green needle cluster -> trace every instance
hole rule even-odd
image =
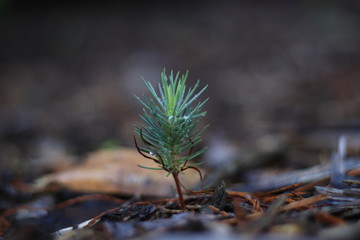
[[[181,209],[185,208],[184,201],[182,196],[181,185],[178,175],[189,168],[197,171],[202,179],[201,171],[195,166],[200,165],[188,161],[197,157],[206,150],[206,147],[193,152],[195,146],[202,141],[201,135],[207,126],[199,128],[199,124],[202,118],[206,115],[206,111],[202,111],[202,107],[209,100],[199,101],[199,96],[206,90],[207,86],[199,90],[199,81],[191,88],[186,88],[186,83],[188,72],[181,76],[179,71],[175,76],[172,70],[169,76],[167,76],[165,70],[161,74],[161,80],[156,91],[150,82],[143,80],[146,86],[150,92],[151,98],[144,97],[142,98],[136,97],[143,106],[143,114],[139,115],[146,125],[142,127],[135,127],[135,131],[142,140],[144,147],[140,147],[134,137],[136,147],[139,153],[145,157],[152,160],[158,164],[158,168],[152,168],[144,166],[139,166],[144,168],[156,170],[164,170],[168,172],[168,175],[172,174],[176,183]]]
[[[186,88],[186,83],[188,72],[181,76],[179,71],[175,76],[172,71],[167,77],[165,70],[161,73],[161,84],[159,82],[157,92],[150,82],[143,80],[151,94],[150,98],[143,98],[135,97],[140,101],[144,107],[141,117],[146,126],[142,127],[135,127],[135,131],[141,138],[145,146],[138,149],[153,156],[157,161],[160,167],[148,169],[165,170],[170,173],[182,172],[185,168],[194,167],[198,164],[189,164],[188,161],[198,156],[206,150],[206,147],[194,152],[193,151],[194,146],[202,141],[201,136],[206,127],[198,129],[198,126],[201,120],[207,113],[201,109],[208,99],[202,101],[198,101],[199,96],[204,92],[207,86],[198,91],[199,81],[191,88]],[[141,167],[148,168],[142,165]]]

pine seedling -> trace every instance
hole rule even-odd
[[[135,145],[138,151],[144,157],[152,160],[159,165],[157,168],[152,168],[138,165],[143,168],[155,170],[163,170],[169,173],[167,176],[172,175],[175,182],[179,198],[179,202],[182,209],[186,208],[185,207],[179,175],[188,169],[193,169],[198,172],[202,181],[202,176],[200,171],[197,167],[200,163],[190,163],[189,161],[197,157],[207,149],[205,148],[195,151],[193,147],[202,141],[201,136],[206,127],[199,128],[199,124],[202,118],[206,115],[206,111],[202,111],[202,107],[208,100],[198,101],[199,96],[206,90],[207,86],[199,90],[199,81],[191,88],[186,88],[186,81],[189,73],[180,76],[180,71],[175,76],[172,71],[167,77],[165,70],[161,74],[161,80],[156,91],[150,82],[143,80],[151,95],[150,99],[146,97],[140,98],[135,96],[143,106],[143,114],[139,116],[145,122],[145,127],[135,127],[135,131],[139,136],[145,146],[140,148],[134,136]]]

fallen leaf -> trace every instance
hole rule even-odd
[[[34,191],[41,191],[54,184],[62,186],[73,191],[106,193],[132,195],[137,194],[160,197],[169,196],[174,193],[175,185],[171,175],[167,176],[167,172],[159,170],[150,170],[138,167],[140,165],[151,167],[159,167],[153,161],[143,157],[135,150],[127,148],[123,148],[115,150],[103,150],[90,154],[86,160],[82,164],[73,166],[71,168],[58,172],[46,175],[36,180],[34,186]],[[199,182],[199,176],[196,171],[189,169],[186,173],[181,175],[181,181],[184,186],[190,187]]]

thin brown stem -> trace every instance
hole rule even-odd
[[[203,180],[202,173],[201,172],[197,167],[191,166],[188,166],[184,167],[180,170],[183,171],[184,171],[190,168],[191,169],[193,169],[197,171],[200,177],[201,183]]]
[[[134,135],[134,140],[137,151],[144,157],[152,160],[157,163],[161,163],[160,162],[159,160],[145,155],[140,148],[137,143],[135,136]]]
[[[176,185],[179,198],[179,203],[182,210],[186,209],[185,208],[185,205],[182,191],[181,187],[181,183],[180,183],[178,175],[180,173],[174,173],[171,175],[173,175]]]

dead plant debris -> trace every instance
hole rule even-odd
[[[86,238],[95,239],[100,236],[107,239],[125,239],[137,237],[143,237],[156,238],[156,236],[165,236],[173,232],[191,235],[207,234],[211,232],[218,234],[223,230],[228,239],[235,239],[235,232],[247,235],[271,234],[310,238],[314,233],[324,235],[324,230],[342,226],[356,226],[360,213],[360,196],[358,188],[340,189],[333,188],[326,186],[317,186],[310,191],[296,191],[304,187],[303,183],[272,191],[252,193],[248,192],[226,191],[224,183],[214,190],[189,192],[185,200],[187,210],[181,210],[177,198],[169,199],[158,199],[145,201],[127,200],[108,195],[81,195],[47,207],[28,205],[19,206],[3,211],[0,220],[1,227],[0,232],[1,236],[10,238],[15,235],[16,229],[30,229],[36,224],[40,224],[49,231],[43,230],[31,233],[43,239],[51,237],[58,239],[81,239]],[[84,219],[80,222],[67,225],[62,223],[63,227],[57,229],[49,227],[46,223],[49,219],[54,221],[54,216],[61,214],[65,218],[71,218],[70,211],[75,207],[84,210],[87,204],[97,209],[100,203],[106,206],[118,206],[101,212],[88,219]]]
[[[193,191],[188,191],[184,201],[186,208],[182,209],[177,198],[146,197],[141,200],[136,197],[130,198],[124,195],[92,194],[76,193],[72,190],[46,188],[41,191],[30,192],[30,187],[17,188],[19,184],[3,186],[17,190],[26,199],[26,203],[16,202],[14,195],[7,191],[3,199],[7,197],[13,201],[0,202],[0,236],[6,239],[49,239],[54,238],[60,240],[73,239],[176,239],[183,236],[200,238],[200,239],[217,237],[223,239],[237,239],[241,236],[249,236],[253,239],[266,239],[282,236],[298,239],[341,239],[341,233],[349,239],[357,237],[360,215],[360,191],[358,178],[360,171],[360,161],[352,157],[349,162],[345,155],[334,154],[331,158],[332,164],[287,173],[267,179],[265,190],[259,191],[259,187],[263,182],[257,182],[252,191],[240,191],[233,187],[227,188],[224,182],[212,189]],[[269,189],[269,186],[279,186],[279,178],[290,185]],[[339,171],[333,167],[345,170]]]

